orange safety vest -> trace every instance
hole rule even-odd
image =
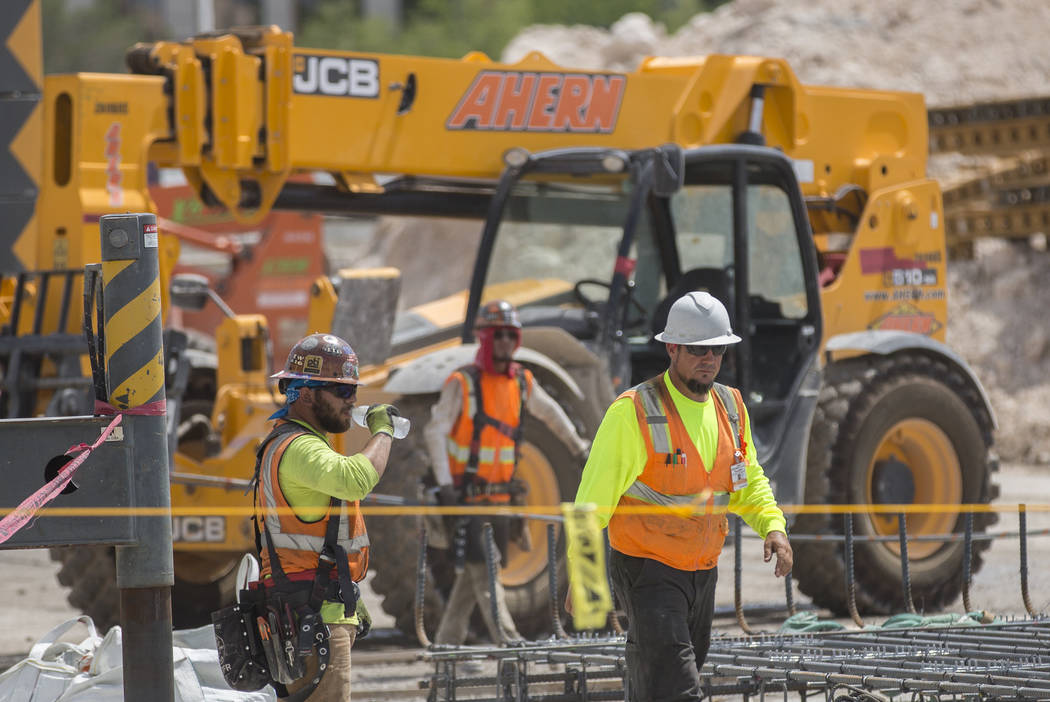
[[[708,472],[678,413],[661,375],[624,392],[621,397],[632,397],[645,443],[648,457],[642,473],[621,497],[608,527],[611,546],[621,553],[638,557],[650,558],[684,571],[707,570],[716,566],[728,529],[726,510],[733,487],[731,467],[735,462],[746,462],[746,448],[739,425],[745,409],[739,391],[720,384],[714,385],[715,409],[718,425],[718,440],[714,464]],[[692,507],[694,511],[628,511],[620,508]]]
[[[514,376],[483,372],[474,364],[455,371],[451,377],[459,380],[462,393],[461,411],[447,439],[450,473],[457,488],[468,485],[482,494],[466,495],[467,501],[509,502],[510,498],[506,485],[513,477],[517,463],[521,434],[521,417],[524,405],[532,389],[533,377],[529,370],[519,367]]]
[[[258,491],[259,497],[256,507],[256,522],[265,525],[261,539],[270,537],[283,571],[289,574],[315,570],[323,547],[328,523],[333,516],[333,508],[331,504],[324,516],[316,522],[304,522],[294,514],[280,487],[278,472],[281,458],[293,440],[307,433],[303,429],[293,430],[286,429],[277,436],[264,442],[265,449],[260,458]],[[333,500],[338,506],[339,525],[336,543],[346,551],[352,581],[360,582],[367,572],[369,540],[357,500],[350,505],[344,500]],[[269,550],[263,541],[260,546],[261,579],[271,575]],[[279,421],[274,430],[274,434],[284,425],[295,423]]]

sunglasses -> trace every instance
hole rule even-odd
[[[318,389],[328,392],[343,400],[350,400],[355,398],[357,391],[356,386],[348,384],[336,383],[331,383],[320,386]]]
[[[721,345],[683,345],[683,347],[691,356],[701,357],[706,355],[709,350],[716,358],[724,355],[728,347],[725,343]]]
[[[517,340],[518,336],[518,331],[515,329],[498,329],[493,331],[493,340],[503,340],[508,339],[513,340]]]

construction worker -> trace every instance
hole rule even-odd
[[[600,525],[607,526],[611,550],[609,567],[614,593],[628,620],[626,651],[630,700],[701,700],[699,672],[708,652],[714,605],[718,558],[728,529],[725,509],[740,515],[764,540],[764,561],[776,555],[775,576],[785,576],[792,568],[792,550],[787,539],[785,521],[755,454],[748,414],[739,391],[715,382],[726,349],[742,340],[733,333],[725,306],[707,292],[690,292],[672,303],[665,328],[655,339],[664,343],[671,362],[667,371],[624,392],[607,410],[595,437],[576,497],[576,504],[596,504]],[[696,508],[689,514],[659,509],[672,506]],[[575,558],[575,546],[570,544],[570,559]],[[565,607],[572,612],[571,593]]]
[[[267,605],[279,594],[294,606],[311,597],[329,631],[328,661],[319,683],[306,699],[312,702],[346,700],[350,697],[350,650],[357,636],[367,632],[370,620],[355,583],[364,578],[368,562],[368,539],[358,502],[372,490],[386,470],[393,434],[392,418],[398,414],[396,408],[383,404],[371,406],[366,418],[371,437],[360,453],[346,457],[329,446],[327,435],[343,433],[349,428],[359,380],[357,357],[350,345],[338,336],[318,333],[305,337],[293,346],[283,370],[275,374],[286,404],[269,418],[278,420],[258,451],[256,498],[257,541],[261,564],[261,581],[267,588]],[[280,696],[296,696],[317,677],[318,659],[316,651],[299,670],[306,673],[283,689],[274,684]]]
[[[531,372],[512,360],[521,343],[521,323],[516,309],[507,301],[497,300],[482,306],[475,329],[479,344],[474,363],[454,371],[446,381],[424,433],[440,503],[444,505],[508,504],[528,488],[514,478],[521,443],[523,409],[542,422],[582,460],[590,443],[578,435],[575,427],[560,406],[538,385]],[[500,623],[493,620],[482,530],[484,522],[491,522],[501,559],[506,557],[511,528],[516,527],[519,544],[528,549],[528,531],[522,521],[472,517],[447,520],[457,573],[435,639],[435,643],[457,645],[465,642],[473,609],[478,603],[492,641],[517,640],[521,638],[508,610],[502,586],[497,578],[495,589]]]

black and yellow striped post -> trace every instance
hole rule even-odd
[[[165,395],[157,226],[154,214],[105,215],[100,219],[103,290],[106,381],[109,403],[129,413],[123,419],[134,423],[134,506],[171,511],[166,421],[163,411]],[[171,590],[174,583],[171,520],[170,516],[138,516],[135,522],[136,544],[116,547],[117,584],[120,590],[120,622],[123,629],[124,699],[174,701],[172,645]]]

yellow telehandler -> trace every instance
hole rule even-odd
[[[827,505],[937,505],[906,517],[909,536],[961,532],[965,505],[994,499],[993,412],[974,372],[947,345],[946,256],[940,188],[926,176],[927,124],[922,95],[801,85],[784,60],[750,56],[648,58],[632,73],[585,71],[555,65],[537,53],[509,66],[474,53],[457,60],[302,49],[277,27],[249,27],[130,49],[130,75],[79,74],[47,77],[27,123],[42,142],[34,214],[0,237],[5,269],[0,307],[5,415],[71,411],[90,401],[74,316],[63,317],[46,272],[98,261],[97,218],[104,213],[152,209],[147,186],[150,168],[179,168],[205,204],[223,206],[249,227],[274,208],[327,213],[451,218],[473,222],[480,233],[468,289],[396,315],[397,272],[342,271],[317,280],[310,291],[309,328],[345,335],[364,360],[362,402],[393,401],[414,423],[377,491],[414,500],[428,465],[419,435],[446,374],[471,360],[475,311],[486,299],[506,298],[520,307],[525,330],[520,356],[588,436],[618,392],[664,369],[668,356],[653,336],[662,329],[670,303],[685,292],[704,288],[724,300],[744,341],[727,354],[720,380],[741,388],[750,410],[759,457],[784,506],[801,506],[791,529],[797,533],[842,534],[843,516],[820,511]],[[169,334],[173,442],[172,502],[175,507],[175,625],[197,624],[231,595],[237,560],[254,546],[249,519],[221,511],[252,504],[244,491],[275,397],[265,316],[233,314],[217,328],[215,348],[180,351],[175,330]],[[411,632],[416,518],[407,516],[369,517],[375,590],[403,629]],[[519,470],[531,505],[555,505],[574,496],[581,466],[539,422],[527,421]],[[909,547],[911,590],[916,606],[931,612],[952,601],[961,590],[964,553],[960,540],[916,540]],[[108,549],[56,549],[71,601],[103,622],[115,621],[115,588]],[[897,541],[887,539],[857,544],[856,600],[861,612],[886,613],[904,608]],[[512,551],[503,578],[520,631],[535,635],[548,626],[548,567],[546,550]],[[795,581],[819,605],[846,612],[845,565],[841,546],[832,541],[797,542]],[[878,513],[855,518],[860,536],[896,536],[897,516]],[[202,302],[205,292],[191,280],[174,278],[172,299]],[[162,236],[162,275],[170,281],[178,246]],[[27,344],[57,331],[65,334],[61,350]],[[353,429],[336,444],[352,451],[365,437]],[[995,516],[979,512],[974,526],[985,530]],[[974,545],[973,570],[987,541]],[[370,295],[369,281],[387,293]]]

